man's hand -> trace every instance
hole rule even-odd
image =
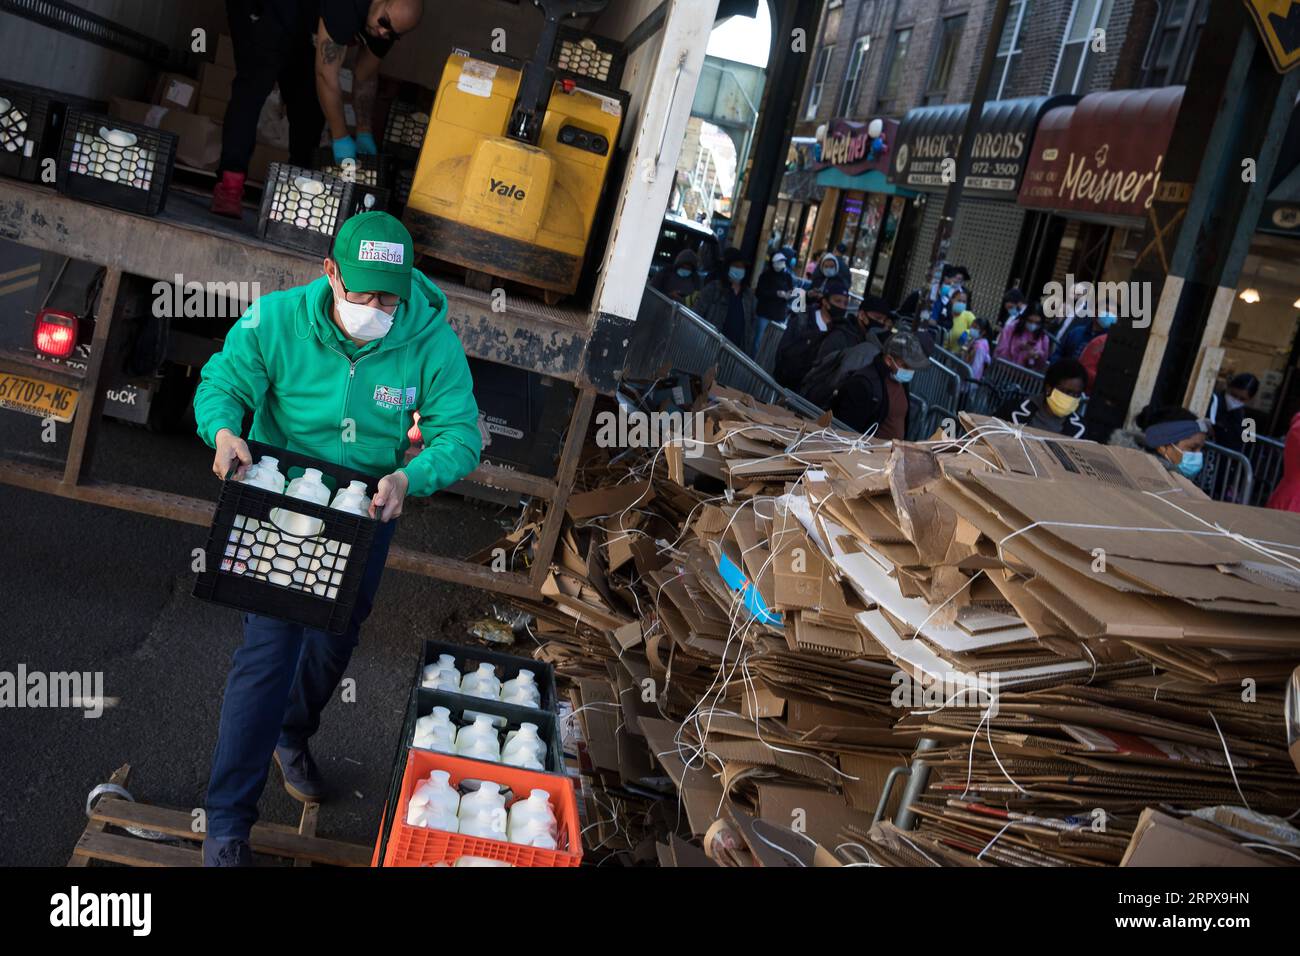
[[[378,151],[377,145],[371,132],[358,130],[355,137],[356,151],[358,155],[377,155]]]
[[[402,508],[408,487],[408,478],[404,472],[397,471],[384,477],[379,481],[377,491],[373,497],[369,511],[371,517],[387,522],[399,516],[402,512]]]
[[[350,159],[355,161],[359,146],[352,136],[348,135],[333,140],[332,146],[334,159],[336,164],[342,165],[345,160]]]
[[[217,477],[224,480],[232,468],[237,465],[238,469],[231,477],[237,480],[243,477],[252,462],[251,454],[246,442],[228,428],[221,428],[215,436],[215,444],[216,448],[212,470]]]

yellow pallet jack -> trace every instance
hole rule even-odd
[[[542,290],[547,301],[555,301],[577,289],[595,217],[618,139],[629,96],[612,84],[615,61],[621,69],[621,54],[608,48],[613,42],[561,30],[562,19],[599,12],[607,0],[533,0],[546,21],[535,54],[527,63],[496,55],[453,50],[444,67],[403,217],[420,252],[484,276],[513,280]]]

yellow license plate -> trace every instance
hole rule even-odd
[[[59,422],[70,422],[76,409],[79,393],[77,389],[56,385],[14,374],[0,373],[0,407],[20,411],[43,418],[50,417]]]

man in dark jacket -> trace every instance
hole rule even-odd
[[[857,311],[850,313],[844,306],[842,297],[832,297],[824,301],[824,306],[829,302],[829,308],[822,308],[832,320],[831,327],[823,339],[817,357],[819,361],[834,353],[861,343],[875,330],[885,328],[890,311],[887,303],[880,297],[870,296],[863,300]],[[883,334],[880,339],[883,346]]]
[[[874,428],[873,437],[883,440],[903,439],[906,435],[909,406],[908,384],[916,371],[927,367],[930,361],[917,337],[908,331],[893,334],[884,349],[871,364],[851,374],[837,390],[831,405],[835,417],[859,432],[868,432]]]
[[[710,282],[699,294],[695,311],[747,354],[751,354],[757,328],[757,302],[755,294],[745,281],[749,264],[738,249],[728,248],[723,259],[725,269],[723,278]]]
[[[1245,423],[1249,413],[1248,405],[1257,395],[1260,385],[1259,379],[1251,373],[1244,372],[1232,377],[1224,391],[1216,391],[1212,396],[1206,416],[1213,425],[1213,441],[1220,446],[1236,451],[1243,450]]]

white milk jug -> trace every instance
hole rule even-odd
[[[504,702],[532,708],[541,708],[541,693],[533,672],[526,669],[521,669],[515,678],[510,679],[503,684],[501,691],[501,698]]]
[[[322,541],[319,548],[319,560],[312,562],[313,581],[312,590],[319,595],[333,597],[341,582],[352,545],[332,540]],[[363,481],[354,480],[345,488],[341,488],[330,503],[331,508],[362,517],[369,517],[370,498],[365,494],[366,486]]]
[[[459,729],[456,736],[456,754],[476,759],[500,762],[501,756],[499,737],[490,716],[479,714],[472,723]]]
[[[555,848],[558,829],[554,812],[550,804],[550,794],[547,790],[534,788],[527,799],[517,801],[510,809],[508,816],[508,831],[511,842],[550,848]]]
[[[222,564],[222,569],[242,574],[254,563],[255,538],[260,522],[256,519],[236,514],[225,551],[226,560]],[[278,459],[271,456],[263,456],[259,461],[249,467],[240,481],[258,488],[276,493],[284,493],[285,479],[278,469]]]
[[[472,816],[481,810],[499,810],[505,827],[505,796],[501,791],[501,785],[494,781],[480,781],[478,789],[465,794],[461,799],[460,816]]]
[[[450,721],[450,711],[447,707],[435,706],[431,714],[418,718],[416,722],[413,743],[413,747],[451,754],[455,753],[456,726]]]
[[[448,771],[434,770],[427,779],[420,782],[413,793],[408,806],[407,824],[457,832],[460,794],[450,785]]]
[[[481,809],[468,816],[462,811],[459,820],[459,832],[466,835],[491,839],[502,840],[507,839],[506,815],[505,811],[500,809]]]
[[[459,691],[461,676],[456,666],[454,657],[449,654],[440,654],[438,660],[425,666],[422,672],[421,686],[425,688],[451,691],[455,692]]]
[[[525,721],[517,731],[508,732],[501,753],[501,761],[506,764],[532,770],[543,770],[546,753],[546,743],[539,737],[537,725]]]
[[[278,508],[270,513],[271,522],[282,532],[278,547],[271,548],[269,529],[259,529],[259,540],[266,540],[264,557],[271,557],[270,581],[285,586],[305,580],[305,572],[299,568],[297,560],[300,554],[314,555],[315,543],[308,540],[319,533],[324,523],[319,519]],[[308,468],[302,475],[289,483],[285,493],[289,496],[327,506],[329,499],[329,491],[322,481],[322,474],[318,469]]]
[[[464,694],[485,699],[500,699],[501,684],[495,673],[495,667],[490,663],[482,662],[476,671],[464,675],[461,681],[460,692]]]

